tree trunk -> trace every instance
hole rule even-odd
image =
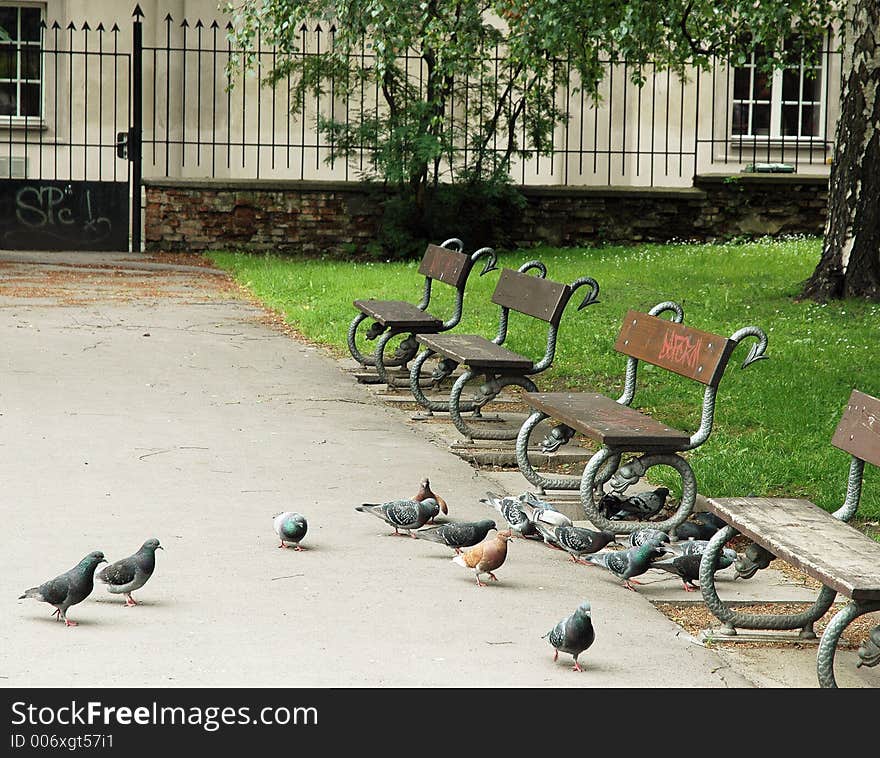
[[[848,0],[843,30],[843,48],[841,86],[841,110],[837,128],[829,188],[829,204],[821,259],[801,295],[818,301],[849,297],[861,297],[880,301],[880,4],[875,0]]]

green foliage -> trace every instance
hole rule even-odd
[[[661,300],[674,299],[684,306],[686,324],[727,336],[748,323],[760,326],[769,334],[768,359],[739,370],[749,346],[743,344],[735,351],[719,389],[714,433],[691,457],[702,495],[739,496],[749,493],[805,497],[832,511],[844,501],[849,457],[829,444],[853,386],[880,397],[880,352],[875,349],[880,306],[860,299],[825,304],[795,301],[799,280],[808,277],[820,253],[820,242],[814,238],[715,245],[668,244],[576,249],[529,249],[500,254],[499,265],[515,268],[532,257],[545,261],[551,280],[570,282],[582,275],[594,276],[601,286],[600,302],[578,313],[571,305],[562,318],[555,365],[537,379],[542,392],[572,388],[617,396],[621,390],[625,359],[612,348],[627,308],[646,310]],[[375,296],[418,302],[422,281],[413,262],[357,263],[218,253],[211,257],[309,338],[330,346],[339,356],[347,355],[346,336],[354,299]],[[692,430],[698,426],[702,386],[644,364],[634,405],[655,413],[677,429]],[[489,301],[498,274],[469,280],[463,318],[456,330],[494,336],[499,310]],[[508,343],[511,349],[529,355],[543,356],[545,333],[513,314]],[[868,465],[859,517],[876,521],[880,515],[880,471]],[[444,316],[453,310],[452,288],[435,286],[430,311]],[[673,488],[680,486],[676,478],[663,482]]]

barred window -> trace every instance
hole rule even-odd
[[[41,33],[42,9],[37,6],[16,6],[2,5],[0,9],[0,116],[24,117],[41,115],[41,90],[42,74]]]
[[[766,50],[758,45],[744,64],[733,69],[732,118],[732,134],[737,136],[777,138],[810,138],[822,136],[824,105],[822,94],[824,77],[823,62],[808,66],[802,61],[796,65],[770,71],[761,70],[761,65],[766,56]],[[788,49],[792,43],[788,39],[785,44]]]

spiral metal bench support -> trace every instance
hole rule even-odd
[[[535,411],[520,428],[516,446],[518,466],[526,479],[541,489],[579,489],[581,502],[586,516],[597,528],[623,534],[648,526],[665,530],[674,537],[676,528],[690,515],[696,499],[697,485],[693,469],[681,453],[695,449],[707,440],[712,431],[718,385],[734,350],[742,339],[753,336],[757,341],[742,364],[743,368],[764,357],[768,339],[761,329],[750,325],[727,337],[683,326],[683,308],[675,302],[663,301],[646,313],[628,311],[615,344],[615,350],[628,356],[622,395],[616,400],[594,393],[527,393],[523,398]],[[642,360],[705,384],[700,427],[692,434],[677,430],[631,407],[635,394],[638,363]],[[682,492],[679,507],[671,517],[662,521],[621,521],[609,519],[598,510],[595,502],[609,480],[613,489],[620,494],[644,476],[649,468],[660,465],[674,468],[681,478]],[[537,472],[528,460],[527,452],[531,435],[540,422],[550,417],[561,422],[540,445],[549,453],[567,443],[577,432],[601,444],[600,448],[586,464],[579,486],[571,479],[548,478]],[[622,464],[623,456],[628,453],[639,455]],[[671,319],[659,318],[664,311],[672,313]]]
[[[823,632],[817,654],[817,677],[821,688],[837,687],[834,672],[834,660],[840,637],[853,620],[865,614],[880,611],[880,544],[845,523],[856,513],[860,497],[865,461],[880,466],[880,400],[854,389],[832,439],[832,445],[852,455],[844,505],[832,514],[807,500],[790,498],[707,498],[707,507],[728,524],[711,539],[702,559],[700,570],[701,591],[708,607],[723,624],[721,635],[734,636],[737,628],[770,630],[801,629],[800,637],[815,638],[814,623],[828,612],[839,592],[851,600],[835,614]],[[746,536],[762,549],[800,569],[823,585],[816,602],[799,614],[783,615],[735,613],[717,595],[712,569],[725,543],[738,533]],[[866,665],[877,665],[876,657]]]

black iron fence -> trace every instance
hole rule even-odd
[[[317,115],[343,120],[381,104],[377,87],[365,87],[343,98],[330,86],[324,94],[301,99],[294,114],[290,81],[281,80],[270,86],[260,83],[277,61],[278,51],[257,41],[255,71],[237,73],[230,89],[226,72],[235,55],[228,21],[144,17],[138,6],[134,15],[92,24],[47,20],[38,6],[0,7],[0,126],[0,176],[4,218],[57,227],[51,232],[66,234],[73,225],[88,239],[109,215],[104,189],[87,183],[140,186],[141,177],[194,177],[268,179],[359,179],[370,165],[372,148],[364,143],[350,160],[334,159],[332,137],[317,130]],[[557,106],[568,115],[556,128],[551,151],[509,163],[510,177],[523,184],[663,186],[690,186],[694,173],[738,171],[748,164],[778,164],[791,170],[821,172],[828,161],[839,102],[840,53],[830,43],[821,53],[821,64],[808,72],[787,70],[768,78],[751,65],[735,67],[717,59],[709,71],[691,71],[686,78],[653,69],[643,71],[645,85],[634,86],[628,63],[608,64],[598,104],[586,97],[568,67],[556,83]],[[469,83],[462,83],[448,105],[447,121],[466,145],[475,125],[468,104]],[[335,28],[305,23],[300,27],[302,56],[315,55],[333,45]],[[413,55],[402,62],[416,89],[423,83],[422,61]],[[131,215],[137,223],[140,215],[140,192],[133,192]],[[359,62],[369,66],[373,58],[366,41]],[[135,222],[131,235],[139,247],[139,227]]]

